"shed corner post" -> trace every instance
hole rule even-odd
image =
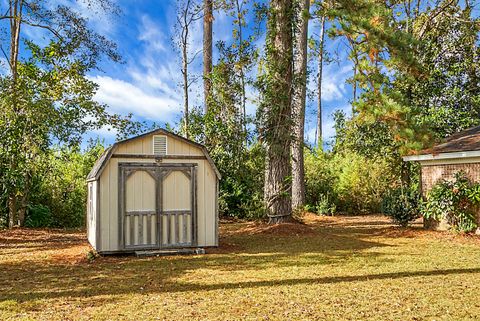
[[[215,246],[219,247],[219,179],[217,176],[215,182],[216,182],[215,187],[216,190],[215,195],[215,241]]]
[[[125,189],[125,173],[124,166],[120,163],[118,166],[118,194],[119,192],[118,199],[118,242],[119,250],[125,250],[124,229],[124,216],[125,218],[124,211]]]
[[[96,246],[95,250],[99,253],[102,249],[102,243],[101,222],[101,198],[100,200],[101,193],[100,188],[101,190],[100,177],[98,177],[98,178],[95,182],[96,195],[95,214],[95,218],[96,222],[95,224],[96,230],[95,234],[96,232],[95,240]]]
[[[192,226],[193,230],[192,237],[193,235],[192,245],[194,246],[198,246],[198,219],[197,196],[197,188],[198,190],[197,183],[197,164],[195,164],[195,165],[191,167],[191,196],[192,218]]]

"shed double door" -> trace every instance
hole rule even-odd
[[[174,248],[195,246],[196,240],[196,164],[164,164],[120,163],[119,168],[120,172],[119,205],[121,240],[124,249],[128,250]]]

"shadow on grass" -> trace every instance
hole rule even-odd
[[[46,236],[39,232],[35,232],[38,237],[30,242],[28,238],[21,243],[19,238],[10,237],[10,245],[15,251],[12,255],[17,255],[18,259],[0,263],[0,301],[9,300],[24,302],[42,299],[67,298],[86,298],[99,295],[114,296],[125,294],[156,292],[161,293],[212,290],[222,288],[232,288],[242,286],[268,286],[253,282],[221,283],[208,285],[180,283],[176,280],[192,271],[203,269],[212,273],[248,271],[249,275],[255,276],[255,272],[267,268],[288,269],[292,267],[321,268],[321,266],[339,264],[351,258],[349,254],[355,253],[356,257],[367,256],[381,263],[381,254],[364,250],[386,246],[381,243],[362,239],[357,235],[330,231],[326,233],[316,233],[306,236],[246,235],[237,235],[223,238],[221,244],[227,242],[236,244],[235,251],[202,256],[188,256],[164,258],[107,257],[101,258],[93,264],[67,264],[46,259],[40,254],[34,259],[29,258],[28,263],[22,260],[22,253],[30,252],[29,245],[43,246],[47,249],[67,249],[78,243],[78,235],[72,235],[70,241],[66,241],[64,234]],[[298,279],[299,283],[318,282],[314,279]],[[278,280],[292,285],[295,280]],[[7,252],[12,249],[6,248]]]
[[[59,264],[39,256],[36,260],[22,261],[21,254],[30,244],[41,245],[48,249],[66,249],[76,244],[84,244],[84,239],[79,233],[71,234],[45,235],[40,231],[34,240],[24,239],[22,244],[21,238],[29,236],[27,232],[20,237],[0,235],[0,240],[11,240],[10,248],[18,248],[19,259],[9,262],[0,263],[0,301],[13,300],[19,302],[26,302],[44,299],[55,299],[88,298],[96,296],[114,296],[108,298],[109,303],[120,299],[120,295],[154,293],[169,293],[195,291],[212,291],[222,289],[273,287],[285,285],[312,284],[326,284],[415,277],[424,277],[454,274],[471,274],[480,273],[480,268],[447,269],[441,270],[401,272],[361,275],[294,278],[280,278],[276,280],[249,280],[249,277],[241,276],[241,280],[226,282],[210,277],[212,283],[208,284],[197,283],[201,277],[191,282],[177,281],[182,277],[195,270],[206,270],[200,273],[225,275],[232,271],[245,271],[255,279],[255,272],[270,267],[280,268],[303,267],[320,270],[324,266],[339,266],[355,257],[379,264],[391,262],[392,258],[374,250],[390,245],[372,240],[372,235],[381,234],[389,224],[382,220],[372,220],[368,222],[350,220],[343,224],[316,223],[313,227],[316,232],[312,235],[283,236],[264,234],[255,235],[237,234],[222,238],[222,242],[227,244],[231,251],[202,256],[187,256],[164,258],[102,258],[93,264]],[[7,242],[4,248],[10,250]]]
[[[480,268],[467,268],[419,271],[343,276],[296,278],[290,278],[271,280],[224,282],[205,284],[192,282],[176,281],[175,276],[184,273],[190,269],[205,268],[205,260],[189,259],[183,263],[184,269],[180,268],[178,262],[171,262],[152,259],[148,260],[136,260],[132,262],[124,262],[115,266],[79,266],[75,267],[57,266],[35,266],[12,273],[5,270],[11,268],[0,264],[0,268],[4,271],[0,285],[0,301],[13,300],[20,303],[42,299],[57,299],[88,298],[96,296],[117,296],[132,294],[192,292],[223,290],[242,288],[250,288],[322,284],[331,284],[347,282],[366,282],[376,280],[442,276],[456,274],[480,274]],[[219,260],[217,265],[233,263],[228,260]],[[108,301],[113,302],[117,299],[110,297]]]

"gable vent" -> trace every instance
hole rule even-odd
[[[154,155],[166,155],[167,153],[167,138],[166,136],[156,135],[154,136],[153,137],[153,149]]]

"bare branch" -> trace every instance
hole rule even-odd
[[[58,38],[58,39],[63,41],[63,39],[59,32],[57,31],[53,28],[47,25],[43,25],[29,22],[30,21],[22,20],[22,23],[32,27],[36,27],[48,30],[49,31]]]

